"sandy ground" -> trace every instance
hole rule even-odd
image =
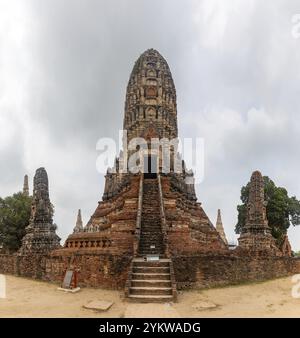
[[[127,303],[123,298],[123,291],[117,291],[86,288],[75,294],[65,293],[56,289],[58,285],[11,276],[6,276],[6,299],[0,299],[0,317],[129,317],[256,317],[300,317],[300,299],[294,299],[291,295],[292,282],[290,277],[259,283],[203,290],[193,290],[180,292],[178,303],[156,304],[141,304]],[[99,300],[114,301],[112,306],[107,312],[96,312],[82,307],[91,300]],[[213,308],[202,308],[206,306]]]

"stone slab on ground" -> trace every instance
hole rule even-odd
[[[147,303],[143,304],[133,303],[128,303],[127,307],[125,311],[124,316],[126,318],[180,318],[180,316],[176,309],[175,309],[171,303],[158,304],[156,303]]]
[[[113,302],[109,301],[101,301],[95,300],[90,302],[85,305],[82,306],[86,309],[88,309],[98,311],[105,311],[109,310],[109,309],[113,304]]]
[[[80,291],[81,290],[80,287],[75,288],[71,289],[63,288],[59,287],[58,289],[57,287],[57,290],[66,292],[71,293],[76,293]]]
[[[192,308],[199,311],[213,309],[214,309],[218,306],[216,304],[210,301],[206,300],[200,300],[192,305]]]

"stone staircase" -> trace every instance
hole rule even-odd
[[[132,260],[132,266],[128,288],[128,292],[127,296],[130,301],[149,303],[150,302],[168,302],[175,301],[177,295],[176,284],[172,277],[172,268],[170,259],[161,259],[158,261],[146,261],[140,257]]]
[[[158,182],[157,178],[148,179],[144,179],[143,188],[142,218],[141,221],[141,230],[139,246],[138,250],[139,256],[151,255],[151,254],[163,256],[164,255],[163,238],[161,223],[160,206],[159,197]]]
[[[125,293],[128,300],[138,302],[165,302],[176,301],[177,297],[177,291],[172,262],[171,259],[165,258],[165,249],[163,243],[163,238],[160,209],[160,200],[158,182],[158,178],[144,178],[143,185],[143,195],[141,221],[141,229],[137,256],[132,261],[125,289]],[[159,256],[159,259],[153,260],[149,260],[149,255]]]

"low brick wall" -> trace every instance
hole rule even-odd
[[[199,254],[192,256],[182,255],[173,257],[174,271],[178,289],[182,289],[192,287],[198,287],[202,288],[216,286],[235,284],[248,281],[258,281],[287,276],[293,274],[300,273],[300,259],[287,257],[249,256],[206,254]],[[118,256],[110,254],[92,253],[76,254],[73,263],[79,269],[78,280],[79,286],[84,287],[101,287],[115,289],[119,289],[124,288],[132,256]],[[40,256],[0,255],[0,273],[9,274],[54,282],[61,283],[66,269],[70,264],[72,255],[63,255],[54,253],[49,256]]]
[[[79,286],[100,287],[118,289],[124,287],[127,278],[127,274],[132,257],[130,256],[117,256],[109,254],[85,254],[75,256],[74,264],[79,271],[78,276],[78,282]],[[0,273],[33,278],[54,282],[61,283],[65,272],[69,265],[71,260],[71,256],[63,255],[58,256],[54,255],[49,256],[39,255],[30,256],[12,255],[0,255]]]
[[[250,281],[259,281],[287,276],[298,273],[300,273],[300,259],[296,258],[282,257],[259,257],[227,255],[215,255],[203,254],[192,256],[181,256],[173,257],[174,270],[178,288],[181,289],[192,287],[197,287],[201,288],[234,284]]]
[[[5,274],[12,274],[16,275],[17,273],[17,269],[16,265],[17,261],[16,262],[15,256],[7,254],[0,254],[0,273]]]
[[[91,287],[101,287],[115,289],[124,288],[127,277],[127,275],[132,257],[130,256],[118,256],[110,254],[103,254],[95,253],[93,254],[77,254],[73,262],[74,266],[79,269],[78,278],[78,282],[79,286],[84,287],[88,286]],[[69,265],[72,256],[53,255],[46,260],[46,264],[44,276],[44,280],[61,282],[66,269]]]

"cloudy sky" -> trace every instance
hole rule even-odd
[[[59,234],[64,240],[74,227],[77,209],[81,207],[84,221],[88,221],[103,193],[103,176],[96,171],[96,142],[101,136],[118,138],[118,131],[122,128],[125,91],[128,79],[135,60],[146,49],[155,48],[167,59],[177,88],[179,129],[180,137],[203,137],[205,141],[205,180],[197,186],[198,198],[214,224],[218,207],[222,209],[224,226],[229,240],[233,239],[241,186],[247,183],[253,170],[258,169],[273,179],[276,184],[286,187],[291,195],[300,196],[299,166],[300,162],[300,117],[299,113],[300,79],[300,39],[295,14],[300,13],[300,1],[210,0],[154,0],[150,1],[138,0],[0,0],[0,196],[9,195],[21,189],[24,174],[28,174],[32,180],[36,168],[43,166],[47,169],[50,181],[51,200],[55,206],[55,220],[59,228]],[[300,250],[300,226],[289,230],[293,250]]]

